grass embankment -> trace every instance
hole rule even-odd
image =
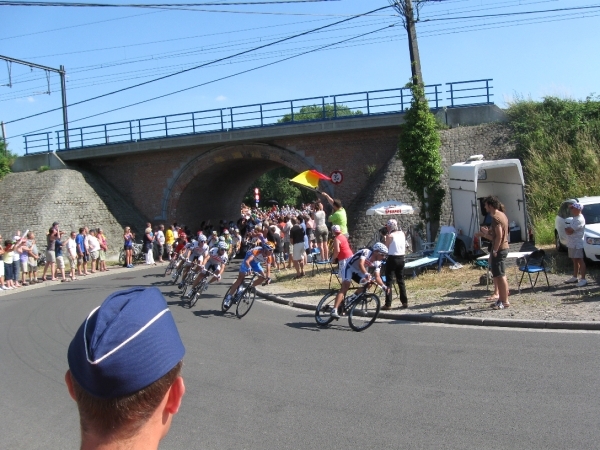
[[[518,157],[522,160],[526,184],[527,202],[537,244],[551,244],[554,240],[554,218],[561,203],[567,198],[600,195],[600,104],[600,97],[589,97],[583,101],[547,97],[541,102],[527,101],[521,100],[511,105],[507,112],[517,145]]]

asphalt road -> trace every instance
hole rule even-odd
[[[242,321],[219,310],[225,286],[212,286],[192,311],[181,306],[172,286],[163,286],[163,278],[156,275],[163,269],[154,268],[140,271],[114,270],[104,277],[57,284],[0,298],[0,414],[0,449],[78,449],[79,437],[77,411],[64,386],[67,346],[84,317],[112,291],[142,284],[159,286],[169,302],[186,347],[184,374],[187,390],[182,407],[161,449],[229,449],[468,448],[585,449],[598,448],[600,440],[600,377],[599,332],[547,331],[430,325],[381,321],[362,333],[351,332],[345,319],[328,329],[316,328],[312,313],[259,301]]]

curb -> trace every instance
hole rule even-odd
[[[583,321],[579,322],[569,321],[522,320],[490,318],[460,317],[425,314],[400,314],[385,312],[380,312],[379,317],[384,319],[425,323],[434,323],[458,325],[521,328],[546,329],[585,330],[589,330],[593,331],[600,330],[600,322],[592,321]],[[263,292],[257,289],[257,295],[275,303],[306,310],[316,310],[316,305],[297,302],[284,299],[275,295]]]
[[[151,266],[143,264],[135,265],[134,268],[121,271],[118,269],[127,269],[120,266],[111,266],[107,272],[97,272],[93,274],[89,274],[86,276],[77,276],[78,280],[69,283],[76,283],[80,281],[111,275],[108,272],[114,275],[115,274],[128,273],[132,271],[137,271],[150,268],[156,266]],[[4,290],[0,290],[0,299],[6,296],[23,292],[30,290],[36,290],[45,287],[49,287],[63,285],[63,283],[58,281],[55,282],[47,280],[43,282],[39,282],[8,291]]]

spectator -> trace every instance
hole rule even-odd
[[[393,292],[392,287],[395,275],[400,292],[401,308],[408,308],[408,301],[404,278],[406,238],[404,232],[398,226],[396,219],[389,219],[386,225],[387,232],[385,236],[385,244],[388,248],[388,256],[385,265],[386,284],[388,288],[385,303],[382,309],[387,310],[391,309]]]
[[[59,239],[56,239],[55,244],[55,248],[56,264],[57,268],[61,273],[62,277],[61,282],[69,281],[65,275],[65,266],[63,254],[63,247],[64,243],[62,239],[64,232],[61,231],[59,234]]]
[[[573,260],[573,276],[565,282],[567,283],[576,283],[579,288],[587,285],[587,281],[585,277],[586,273],[586,265],[584,259],[584,253],[583,249],[584,243],[585,219],[582,213],[583,207],[581,203],[576,202],[569,206],[572,217],[567,219],[567,226],[565,230],[567,237],[568,256]],[[577,279],[579,274],[582,279]]]
[[[354,253],[350,246],[347,238],[341,232],[341,227],[338,225],[333,225],[331,230],[334,237],[333,242],[333,248],[332,261],[338,263],[338,273],[341,277],[344,272],[348,260]]]
[[[292,245],[292,253],[291,258],[293,261],[294,267],[296,271],[296,275],[293,279],[298,279],[305,276],[304,269],[304,263],[305,251],[304,240],[305,234],[303,228],[298,224],[296,219],[294,218],[290,219],[292,227],[290,231],[290,245]]]
[[[178,412],[185,390],[183,379],[180,374],[185,349],[165,299],[157,288],[135,288],[125,291],[117,292],[108,297],[97,310],[93,311],[79,328],[68,349],[68,369],[65,375],[65,381],[70,395],[77,404],[80,418],[81,434],[81,448],[134,448],[157,449],[161,440],[168,432],[174,415]],[[140,323],[147,325],[140,329]]]
[[[87,270],[87,263],[90,262],[91,258],[90,251],[90,232],[88,227],[84,227],[85,238],[84,243],[85,241],[85,250],[84,263],[86,267],[86,272]]]
[[[24,242],[20,235],[20,231],[18,231],[16,236],[14,236],[13,240],[15,244],[13,248],[13,263],[12,261],[13,269],[13,273],[12,275],[14,284],[17,288],[22,286],[20,282],[19,283],[21,265],[20,261],[20,257],[22,253],[22,249]]]
[[[28,258],[28,278],[30,284],[37,283],[37,270],[39,255],[39,250],[36,243],[35,236],[34,232],[31,231],[26,234],[28,239],[26,245],[30,250]]]
[[[92,229],[89,233],[87,238],[88,246],[88,251],[90,256],[91,262],[91,273],[96,273],[97,262],[99,258],[100,249],[101,249],[100,243],[96,235],[96,231]]]
[[[79,234],[75,238],[77,246],[77,266],[78,276],[87,276],[86,249],[85,240],[85,227],[81,227],[79,230]]]
[[[16,288],[15,284],[13,280],[13,259],[14,247],[15,243],[11,240],[5,240],[4,245],[5,245],[3,254],[4,270],[4,274],[6,286],[5,290],[10,290]]]
[[[21,277],[21,285],[26,286],[29,284],[26,279],[28,275],[29,270],[28,265],[29,258],[31,254],[31,247],[27,245],[30,241],[28,240],[27,236],[23,236],[20,241],[18,253],[19,253],[19,262]]]
[[[135,234],[131,232],[130,227],[124,227],[124,233],[123,237],[124,241],[125,261],[125,267],[130,268],[134,267],[132,263],[133,257],[133,241],[135,238]]]
[[[292,255],[290,251],[290,247],[291,243],[290,238],[290,232],[293,225],[289,216],[284,217],[283,235],[283,239],[284,253],[286,258],[288,262],[287,269],[291,269],[292,263]]]
[[[347,217],[345,209],[343,208],[341,200],[337,199],[334,199],[324,192],[323,195],[333,207],[334,213],[329,217],[329,221],[334,225],[340,225],[343,234],[349,237],[347,226]]]
[[[108,249],[107,240],[101,228],[98,228],[96,236],[99,242],[100,246],[99,256],[98,261],[98,271],[109,271],[106,267],[106,253]]]
[[[153,235],[151,227],[146,227],[143,239],[143,246],[146,257],[145,263],[149,265],[155,264],[153,256],[153,243],[155,239]]]
[[[0,289],[3,290],[7,290],[5,283],[4,261],[4,247],[1,243],[2,243],[2,236],[0,235]]]
[[[272,225],[270,228],[273,239],[269,239],[270,241],[275,243],[275,248],[273,256],[274,264],[277,271],[280,271],[285,264],[283,253],[283,243],[281,238],[280,233],[275,225]]]
[[[496,196],[489,196],[484,199],[484,205],[486,210],[492,217],[492,224],[490,228],[483,226],[477,235],[489,239],[492,243],[492,253],[489,260],[490,267],[495,284],[498,290],[499,298],[492,306],[493,309],[503,309],[509,307],[508,296],[509,293],[508,284],[505,272],[505,261],[508,254],[509,247],[508,242],[508,220],[506,216],[502,211],[504,209],[502,204]]]
[[[46,237],[47,248],[46,251],[46,261],[43,272],[41,280],[46,282],[46,274],[49,268],[50,268],[51,281],[55,281],[57,280],[55,276],[56,272],[55,244],[55,240],[59,238],[59,230],[58,226],[59,224],[55,222],[51,228],[50,228]]]
[[[158,230],[156,233],[156,243],[158,258],[158,262],[161,263],[163,262],[163,257],[166,239],[164,233],[164,225],[163,224],[159,225]]]
[[[173,245],[175,241],[174,228],[173,224],[166,230],[165,235],[165,237],[166,253],[169,258],[173,249]]]
[[[316,205],[317,210],[314,214],[315,220],[315,240],[317,245],[319,249],[320,255],[322,261],[329,259],[327,241],[328,243],[328,229],[326,223],[326,216],[321,202],[317,202]]]
[[[77,244],[76,240],[77,234],[75,231],[72,231],[69,238],[66,243],[67,255],[69,260],[70,268],[70,277],[72,281],[76,280],[75,274],[75,270],[77,265],[78,258],[77,251]]]
[[[313,213],[309,214],[311,215],[307,214],[304,216],[304,220],[306,225],[306,230],[309,247],[309,249],[310,249],[314,248],[315,240],[315,226],[314,215]]]

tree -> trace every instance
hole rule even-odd
[[[416,196],[420,204],[421,218],[428,221],[428,240],[437,232],[445,191],[441,185],[441,176],[443,172],[441,157],[440,153],[441,141],[437,128],[436,120],[430,109],[424,94],[424,85],[408,83],[407,87],[411,88],[412,96],[411,106],[404,115],[405,123],[402,127],[397,156],[402,162],[405,170],[404,183]]]
[[[245,194],[244,199],[244,203],[249,204],[255,204],[254,193],[254,188],[260,188],[261,205],[265,205],[268,200],[273,200],[277,201],[279,205],[286,205],[299,206],[303,203],[307,203],[315,200],[315,194],[310,191],[305,189],[301,189],[289,182],[290,179],[297,175],[297,172],[287,167],[279,167],[260,176]]]
[[[5,141],[0,140],[0,180],[7,174],[11,172],[11,166],[14,162],[16,156],[8,150],[8,146]]]
[[[298,113],[294,113],[293,121],[303,121],[329,119],[337,117],[343,117],[355,115],[361,115],[363,114],[361,110],[353,111],[347,106],[342,104],[335,105],[327,104],[325,106],[325,115],[322,106],[314,105],[306,106],[302,107]],[[283,118],[279,119],[278,123],[292,122],[292,117],[291,113],[283,116]]]

